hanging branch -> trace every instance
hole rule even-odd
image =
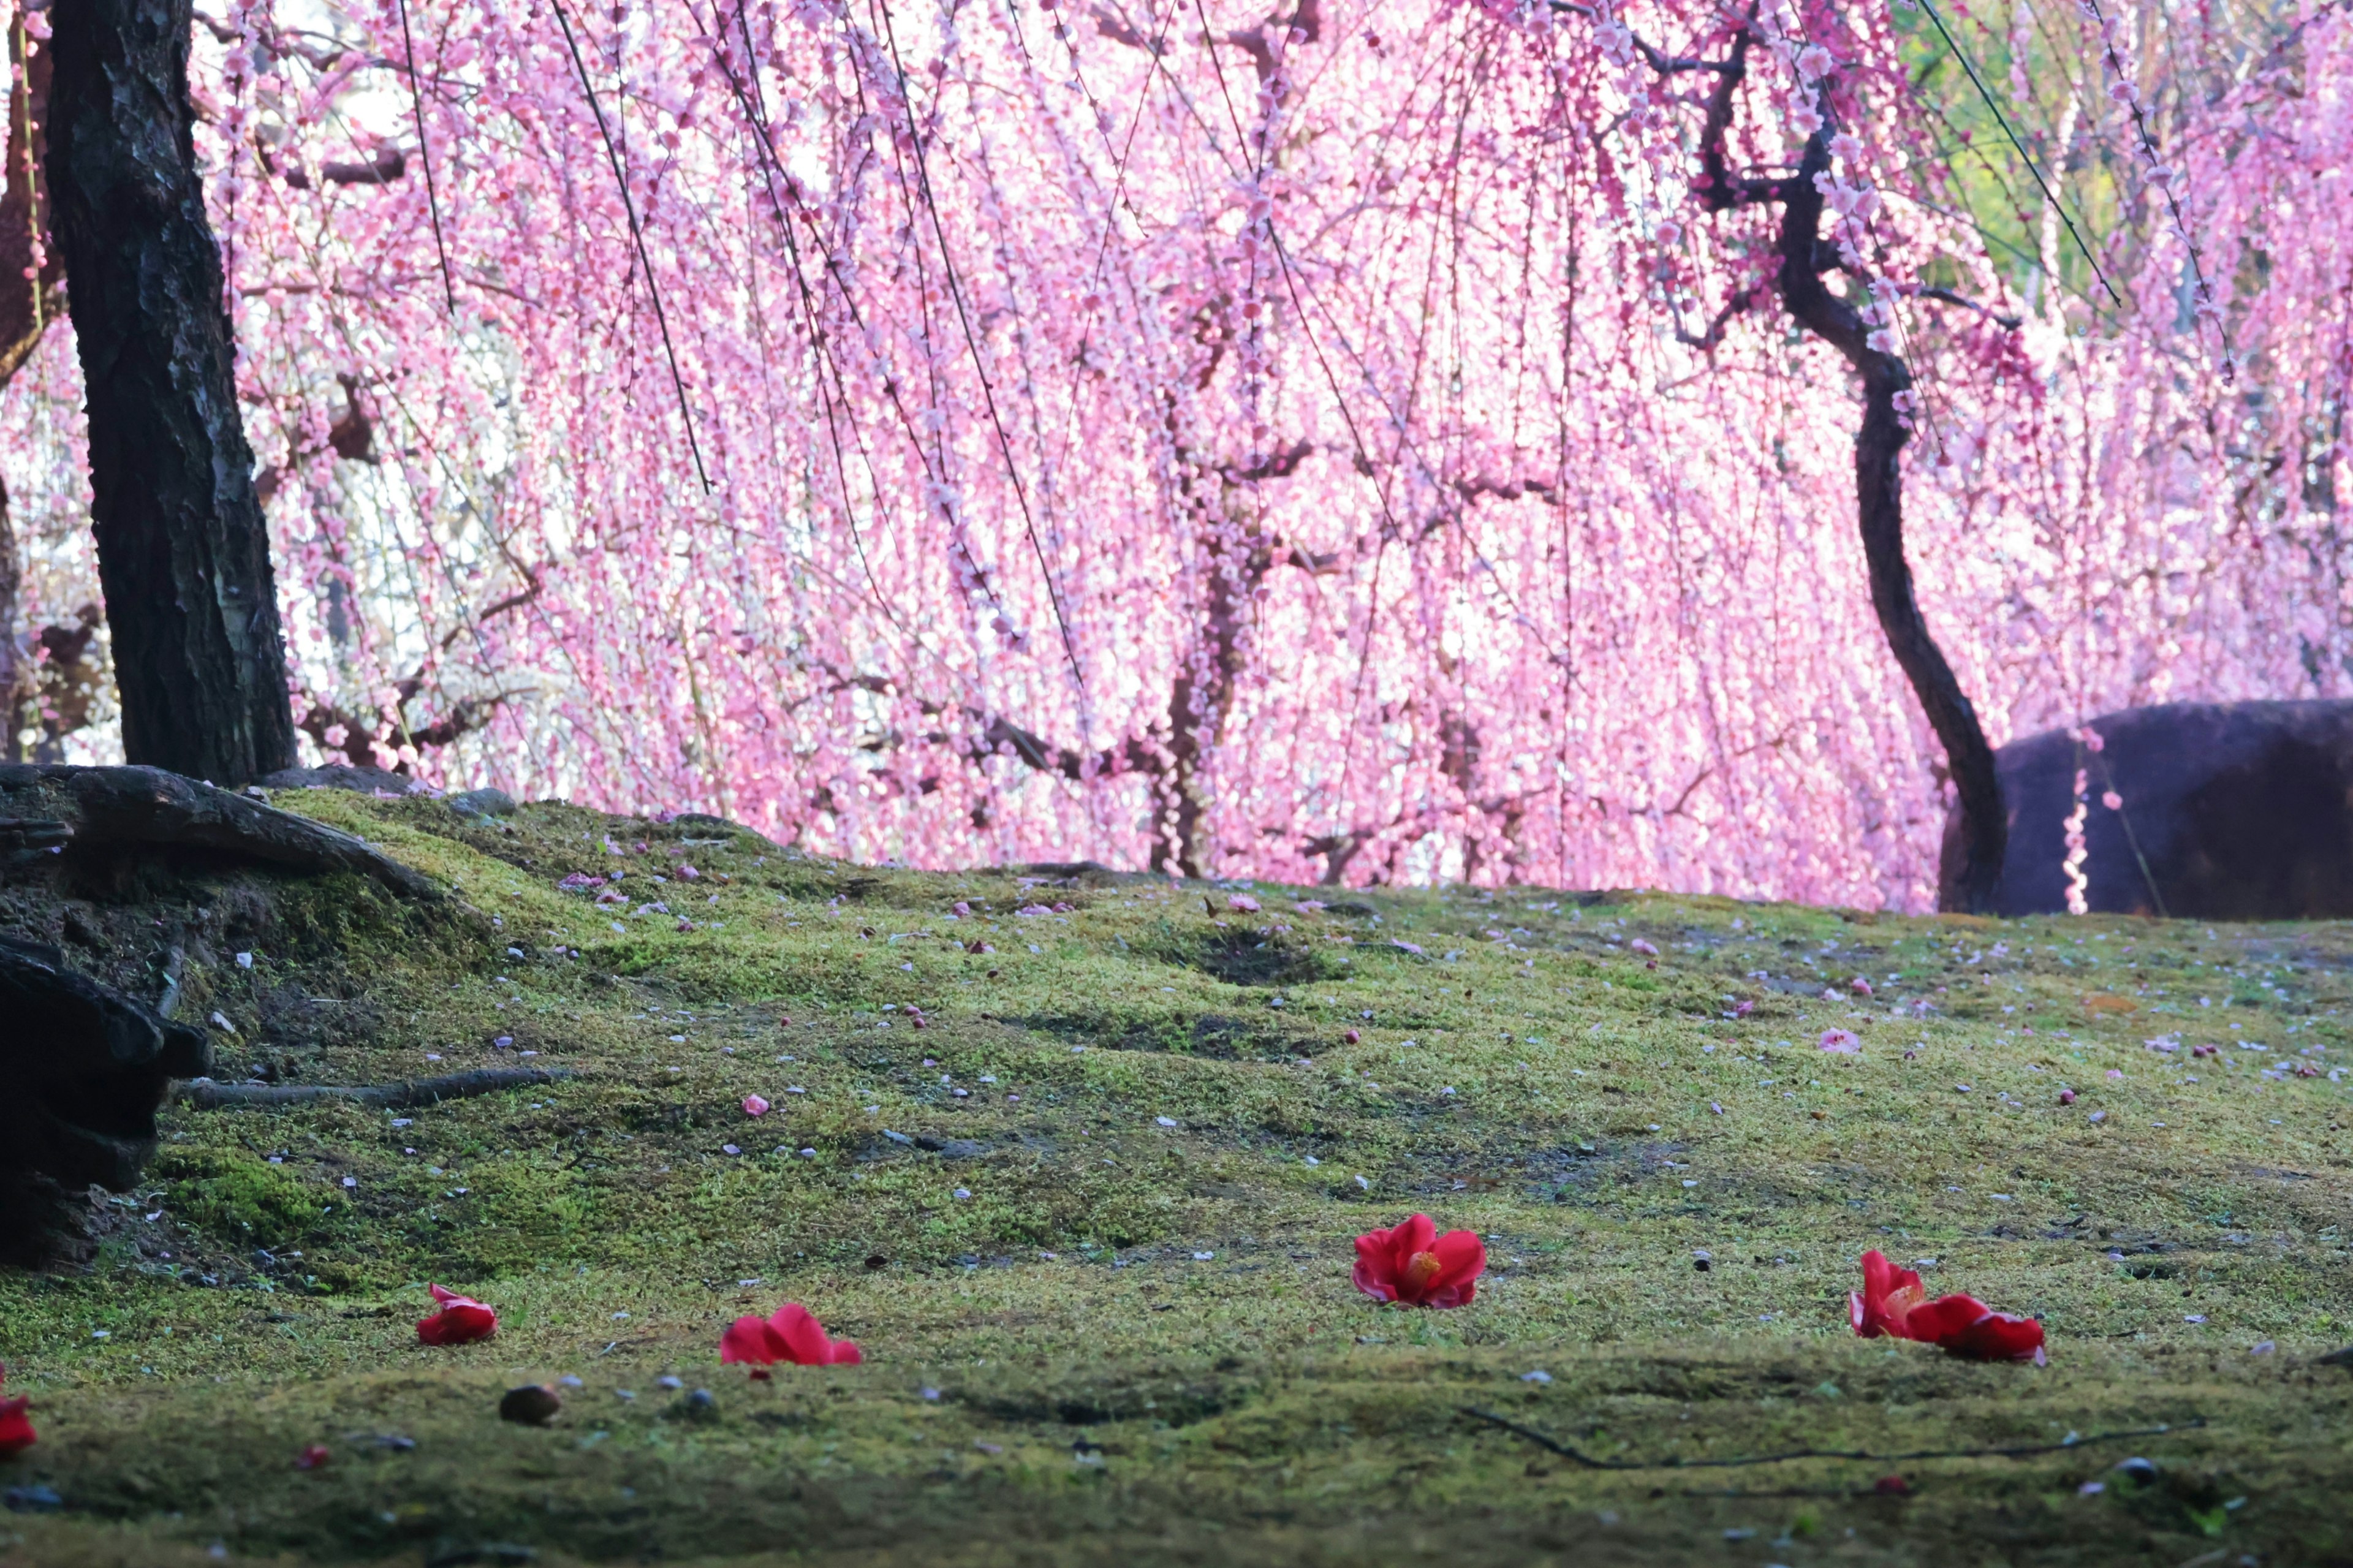
[[[957,276],[930,180],[927,153],[888,6],[878,0],[885,37],[898,79],[898,93],[905,112],[908,136],[914,153],[919,193],[938,244],[949,293],[983,395],[984,402],[1022,519],[1025,533],[1039,563],[1042,578],[1075,683],[1083,696],[1086,680],[1054,574],[1039,539],[1026,489],[1022,481]]]
[[[1614,1460],[1592,1457],[1535,1428],[1476,1406],[1462,1406],[1460,1413],[1510,1432],[1585,1468],[1608,1471],[1743,1468],[1808,1459],[1830,1459],[1889,1463],[1930,1459],[1976,1458],[2028,1458],[2112,1442],[2205,1427],[2205,1418],[2196,1417],[2183,1423],[2103,1432],[2053,1443],[1879,1453],[1866,1451],[1799,1448],[1768,1454],[1720,1458],[1687,1458],[1680,1456],[1665,1459]]]
[[[553,0],[553,8],[604,145],[621,195],[637,258],[648,283],[650,300],[658,323],[698,478],[706,495],[713,489],[702,459],[691,414],[660,297],[624,171],[562,1]]]
[[[406,0],[397,0],[398,14],[412,92],[412,104],[419,139],[419,158],[423,168],[428,200],[428,210],[448,312],[453,319],[456,314],[454,287],[438,206],[438,196],[431,162],[414,46]]]
[[[1931,0],[1920,0],[1927,16],[2021,159],[2033,181],[2052,207],[2113,303],[2121,306],[2124,302],[2117,289],[2111,284],[2066,208],[2040,171],[1967,54],[1963,52]]]

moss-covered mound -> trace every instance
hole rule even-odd
[[[100,1205],[94,1267],[0,1279],[0,1353],[42,1439],[1,1469],[0,1561],[1066,1563],[1584,1562],[2353,1562],[2353,1370],[2320,1360],[2353,1337],[2346,931],[2087,920],[1988,924],[1638,895],[1351,893],[1176,883],[1065,868],[935,876],[815,860],[701,817],[658,825],[552,805],[468,822],[434,801],[281,795],[461,889],[447,908],[407,905],[356,880],[220,879],[8,905],[9,923],[134,978],[141,930],[193,931],[175,978],[225,1065],[286,1085],[382,1084],[506,1065],[568,1068],[565,1081],[405,1110],[348,1103],[173,1110],[149,1189]],[[1978,1365],[1849,1331],[1845,1299],[1867,1247],[2048,1326],[2050,1366]],[[1350,1288],[1353,1237],[1418,1210],[1484,1236],[1493,1269],[1470,1308],[1440,1314],[1376,1306]],[[723,1325],[790,1299],[864,1346],[865,1363],[754,1380],[716,1359]],[[496,1305],[499,1336],[459,1350],[417,1343],[429,1279]],[[500,1422],[502,1392],[546,1381],[565,1405],[544,1428]]]

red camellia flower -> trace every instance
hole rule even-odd
[[[722,1363],[744,1363],[764,1366],[785,1363],[801,1365],[857,1364],[863,1360],[859,1347],[853,1342],[830,1340],[816,1318],[798,1302],[787,1302],[767,1320],[747,1315],[737,1319],[722,1336]]]
[[[492,1308],[430,1283],[427,1288],[440,1310],[417,1325],[420,1342],[429,1345],[458,1345],[489,1338],[498,1331],[498,1318]]]
[[[28,1396],[0,1397],[0,1460],[11,1458],[35,1444],[37,1439],[27,1413],[30,1402]],[[0,1363],[0,1384],[5,1384],[5,1365]]]
[[[1917,1272],[1896,1267],[1875,1248],[1863,1256],[1864,1289],[1851,1294],[1851,1321],[1861,1337],[1894,1337],[1933,1344],[1960,1357],[1986,1360],[2030,1360],[2040,1365],[2045,1363],[2043,1330],[2037,1321],[1992,1310],[1967,1294],[1949,1294],[1930,1301]]]
[[[1360,1290],[1377,1300],[1448,1309],[1468,1305],[1475,1296],[1475,1281],[1486,1265],[1483,1247],[1475,1234],[1460,1229],[1439,1236],[1432,1219],[1417,1213],[1392,1228],[1369,1232],[1357,1237],[1354,1282]]]
[[[296,1468],[303,1470],[314,1470],[329,1465],[332,1456],[330,1449],[323,1445],[312,1444],[303,1448],[295,1460]]]

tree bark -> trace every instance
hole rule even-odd
[[[2009,827],[1992,749],[1973,707],[1919,610],[1904,547],[1901,455],[1910,435],[1895,401],[1914,382],[1901,358],[1872,345],[1870,327],[1855,306],[1826,287],[1823,274],[1840,260],[1820,232],[1825,195],[1815,181],[1831,171],[1833,126],[1825,122],[1810,135],[1796,174],[1779,178],[1742,177],[1732,171],[1724,148],[1754,36],[1743,28],[1724,60],[1672,60],[1641,45],[1655,70],[1708,70],[1717,76],[1703,121],[1697,194],[1711,212],[1774,202],[1782,206],[1775,289],[1792,319],[1840,353],[1862,381],[1864,416],[1855,441],[1858,521],[1876,616],[1886,642],[1945,750],[1955,787],[1958,856],[1947,856],[1940,875],[1939,903],[1945,910],[1984,913],[1991,909],[2006,853]],[[1736,298],[1702,340],[1685,340],[1709,350],[1742,301]]]
[[[94,530],[115,655],[126,758],[234,788],[293,763],[295,752],[283,642],[265,526],[237,404],[222,266],[206,218],[194,150],[186,76],[193,16],[190,0],[64,0],[54,8],[47,174],[87,388]]]
[[[1942,878],[1941,906],[1978,913],[1989,910],[2006,854],[2008,826],[1992,750],[1980,721],[1918,607],[1904,545],[1900,454],[1909,437],[1894,398],[1913,384],[1908,368],[1894,355],[1871,347],[1869,328],[1853,306],[1823,285],[1820,228],[1824,200],[1813,179],[1831,168],[1828,125],[1810,136],[1797,174],[1784,184],[1778,287],[1787,309],[1806,328],[1839,351],[1862,379],[1865,410],[1855,445],[1858,517],[1874,609],[1885,640],[1944,748],[1957,796],[1962,857]]]

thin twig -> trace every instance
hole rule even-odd
[[[2122,307],[2124,300],[2108,279],[2063,204],[2050,186],[1982,80],[1970,58],[1963,52],[1931,0],[1920,0],[1924,9],[1950,50],[1960,64],[2036,184],[2054,209],[2114,304]]]
[[[983,394],[984,405],[1006,466],[1006,473],[1022,516],[1024,529],[1037,561],[1074,680],[1083,697],[1087,683],[1059,587],[1037,531],[1026,488],[1021,479],[982,351],[968,311],[928,174],[928,153],[913,103],[910,79],[900,53],[887,0],[877,0],[884,37],[892,58],[915,161],[918,190],[937,242],[950,297]]]
[[[2201,1416],[2181,1424],[2097,1433],[2066,1441],[2037,1445],[1883,1453],[1852,1450],[1796,1449],[1771,1454],[1725,1458],[1673,1458],[1656,1460],[1608,1460],[1588,1456],[1536,1429],[1478,1407],[1462,1406],[1461,1413],[1505,1430],[1584,1468],[1599,1470],[1628,1471],[1670,1468],[1740,1468],[1806,1459],[1836,1459],[1887,1463],[1939,1458],[2023,1458],[2069,1450],[2090,1445],[2203,1427],[2206,1424]]]
[[[2000,314],[1983,303],[1942,287],[1924,287],[1918,290],[1918,297],[1940,301],[1976,310],[2010,331],[2018,331],[2022,324],[2021,318]]]
[[[419,153],[428,196],[428,208],[449,315],[454,319],[456,312],[454,287],[438,206],[438,196],[432,167],[413,41],[406,0],[398,0],[398,13],[412,90],[412,105],[418,132]]]

